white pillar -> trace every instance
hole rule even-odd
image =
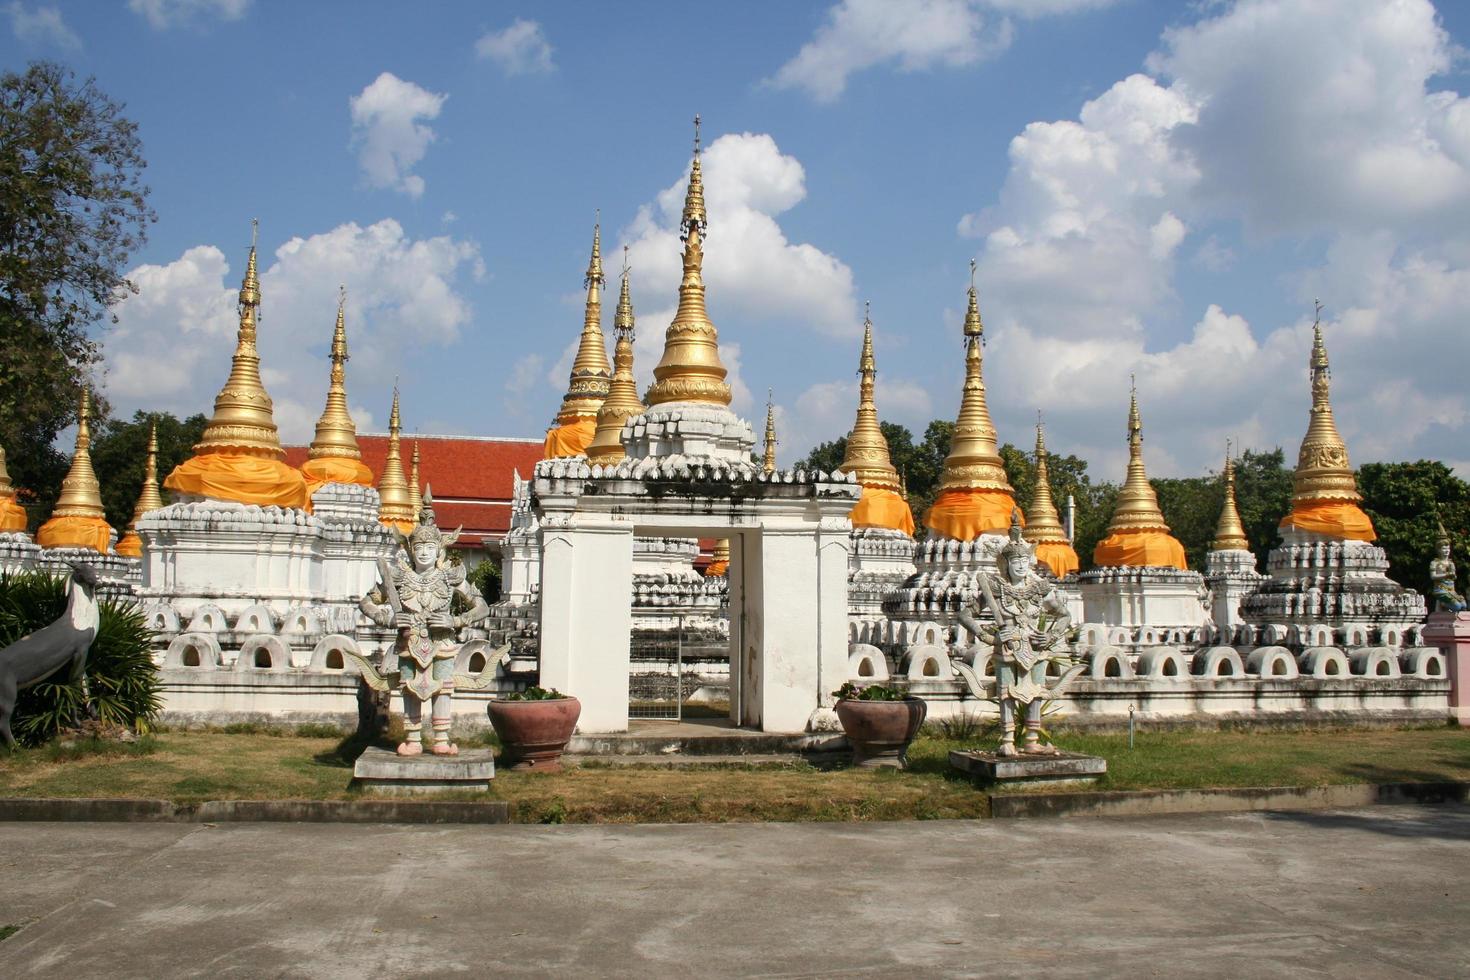
[[[606,514],[547,514],[541,525],[540,682],[543,687],[557,689],[582,701],[578,730],[585,733],[618,732],[628,729],[633,524]]]

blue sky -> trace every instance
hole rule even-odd
[[[992,408],[1002,439],[1029,445],[1036,409],[1045,411],[1052,449],[1086,455],[1102,478],[1120,478],[1129,373],[1137,373],[1150,469],[1157,476],[1216,469],[1227,437],[1293,454],[1306,422],[1305,367],[1312,297],[1324,301],[1339,423],[1357,460],[1437,457],[1470,471],[1470,399],[1461,380],[1470,292],[1470,113],[1462,43],[1470,34],[1470,10],[1421,0],[1264,0],[1187,4],[1116,0],[850,0],[838,3],[668,4],[277,3],[260,0],[133,0],[129,3],[0,2],[0,64],[12,70],[37,57],[57,58],[96,78],[140,123],[158,221],[132,275],[142,292],[121,304],[102,382],[119,410],[205,411],[226,374],[250,218],[260,218],[263,282],[262,356],[284,434],[302,441],[321,407],[338,282],[348,284],[349,393],[361,429],[382,429],[394,376],[401,381],[406,424],[417,431],[539,436],[554,414],[581,321],[582,283],[595,208],[601,208],[607,268],[613,275],[630,243],[642,372],[655,363],[676,295],[676,219],[695,111],[703,114],[710,204],[709,306],[737,381],[737,411],[758,418],[769,386],[780,409],[783,462],[851,426],[862,300],[873,302],[882,415],[915,427],[956,412],[962,366],[958,329],[971,258],[977,258]]]

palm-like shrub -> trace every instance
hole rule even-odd
[[[151,633],[135,603],[100,600],[100,624],[85,665],[91,704],[100,722],[144,732],[161,708],[158,674],[149,651]],[[0,649],[54,621],[64,613],[67,601],[65,579],[38,572],[0,575]],[[12,726],[15,737],[24,744],[38,746],[85,714],[86,703],[81,683],[71,683],[65,665],[56,674],[19,693]]]

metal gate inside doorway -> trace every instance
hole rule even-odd
[[[636,631],[631,638],[631,668],[629,680],[629,719],[682,720],[684,702],[694,688],[686,682],[684,656],[685,622],[683,617],[676,617],[674,627],[666,629]]]

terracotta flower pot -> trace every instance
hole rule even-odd
[[[561,771],[560,757],[571,737],[580,714],[580,701],[573,696],[559,699],[530,701],[491,700],[488,705],[489,719],[502,745],[501,764],[515,770]]]
[[[906,767],[906,750],[926,717],[927,705],[922,699],[910,697],[902,701],[871,701],[844,699],[837,701],[835,709],[846,735],[853,747],[852,764],[867,767],[885,766]]]

